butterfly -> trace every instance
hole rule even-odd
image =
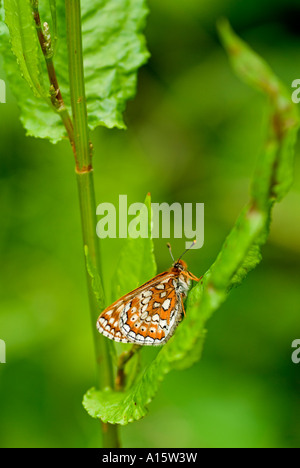
[[[141,286],[125,295],[104,310],[100,315],[97,321],[97,328],[100,333],[108,338],[117,342],[130,343],[141,345],[156,346],[165,344],[173,334],[177,326],[185,314],[183,299],[186,297],[191,285],[192,280],[199,281],[197,277],[188,271],[186,263],[180,258],[185,254],[182,254],[169,270],[159,274]],[[168,244],[171,255],[174,261],[170,245]],[[190,248],[194,245],[194,241]]]

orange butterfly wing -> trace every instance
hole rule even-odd
[[[134,343],[142,345],[160,345],[165,343],[172,335],[175,328],[181,319],[182,311],[182,303],[176,292],[175,284],[177,280],[169,275],[162,281],[143,291],[137,296],[132,299],[123,309],[120,316],[120,327],[123,334]]]
[[[108,338],[117,342],[138,344],[155,346],[165,344],[172,335],[176,327],[180,321],[184,312],[182,298],[186,295],[191,283],[191,279],[198,281],[200,280],[187,271],[183,271],[173,267],[168,271],[160,274],[141,286],[127,294],[107,308],[102,312],[98,319],[97,324],[98,331]]]
[[[128,343],[132,343],[132,340],[128,339],[125,334],[121,331],[120,326],[120,316],[123,309],[128,306],[131,300],[142,292],[147,290],[155,284],[160,282],[163,277],[169,273],[167,272],[163,272],[121,298],[105,309],[100,315],[97,321],[97,328],[99,332],[108,338],[118,342]]]

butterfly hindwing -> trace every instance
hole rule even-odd
[[[182,305],[180,296],[177,292],[175,287],[177,280],[169,277],[162,281],[143,291],[126,304],[120,315],[120,327],[121,331],[128,339],[134,343],[142,345],[160,345],[165,343],[172,335],[175,328],[181,319],[182,311]]]
[[[97,328],[99,332],[108,338],[113,340],[117,342],[128,343],[133,342],[125,336],[122,332],[120,328],[120,317],[122,310],[126,308],[132,299],[137,296],[140,292],[144,291],[151,287],[155,283],[160,281],[160,278],[165,276],[166,272],[165,272],[158,275],[151,280],[134,290],[124,296],[115,302],[103,311],[99,317],[97,321]]]
[[[121,312],[124,307],[123,303],[120,300],[118,303],[113,305],[109,308],[104,311],[98,319],[97,324],[97,328],[100,333],[109,338],[117,342],[130,343],[130,340],[127,339],[125,335],[121,332],[120,327],[119,321]]]
[[[98,331],[108,338],[117,342],[156,346],[165,344],[173,334],[184,313],[182,298],[186,296],[188,290],[192,279],[198,281],[198,278],[186,271],[186,264],[182,261],[178,261],[171,269],[158,275],[143,285],[125,295],[102,312],[98,319],[97,324]]]

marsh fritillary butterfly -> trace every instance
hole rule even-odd
[[[97,327],[99,332],[108,338],[117,342],[138,344],[143,345],[156,346],[165,344],[173,334],[178,324],[185,313],[183,302],[183,298],[186,297],[191,285],[191,280],[199,281],[199,279],[187,270],[187,264],[181,259],[182,255],[172,266],[169,270],[159,274],[141,286],[122,297],[107,308],[102,312],[97,321]]]

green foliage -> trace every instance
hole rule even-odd
[[[294,149],[298,128],[298,115],[296,107],[293,103],[289,92],[272,71],[268,65],[240,39],[235,35],[227,22],[223,21],[219,25],[222,41],[229,55],[232,64],[238,76],[251,86],[266,94],[269,99],[271,109],[270,114],[269,132],[264,151],[261,155],[257,166],[256,175],[253,180],[252,189],[252,197],[258,208],[266,208],[273,200],[280,201],[288,192],[293,181],[293,169]]]
[[[216,16],[233,15],[235,25],[258,49],[289,87],[294,77],[300,46],[300,37],[291,29],[287,17],[294,0],[268,1],[273,14],[279,21],[272,25],[260,1],[245,2],[153,0],[146,36],[154,59],[143,72],[143,83],[134,102],[128,109],[129,132],[99,129],[92,135],[95,167],[94,174],[98,203],[116,200],[118,193],[127,193],[130,200],[143,201],[143,187],[155,194],[155,200],[202,201],[206,203],[205,248],[189,253],[186,259],[192,272],[199,275],[208,269],[233,225],[241,206],[247,201],[248,182],[263,141],[267,120],[266,99],[240,82],[232,72],[217,41],[210,41],[200,25],[212,32]],[[9,365],[0,365],[0,447],[99,447],[99,419],[92,420],[78,404],[85,390],[94,385],[95,363],[87,305],[74,177],[71,160],[62,153],[67,145],[50,145],[45,142],[25,137],[0,57],[0,76],[7,84],[7,104],[0,105],[1,165],[0,202],[3,209],[0,237],[1,269],[0,337],[7,342]],[[120,428],[123,447],[299,447],[300,427],[296,409],[300,407],[300,396],[298,388],[299,367],[291,363],[290,346],[299,322],[299,243],[300,145],[297,141],[294,181],[290,194],[273,211],[271,236],[263,253],[264,261],[228,299],[207,325],[208,333],[202,361],[182,373],[172,372],[165,378],[154,403],[149,405],[150,415],[137,423]],[[104,282],[107,287],[114,272],[121,242],[106,238],[101,242]],[[155,253],[160,271],[169,265],[170,259],[163,239],[155,241]],[[143,367],[161,348],[143,349],[140,353]],[[182,240],[171,240],[174,253],[183,251]],[[127,378],[128,388],[134,383]]]
[[[261,248],[267,238],[273,204],[283,198],[290,188],[293,177],[293,157],[298,125],[298,115],[287,91],[266,63],[235,35],[227,23],[223,21],[220,25],[220,34],[236,73],[251,86],[261,91],[269,98],[270,118],[265,146],[259,158],[252,184],[250,202],[244,209],[226,240],[215,262],[206,273],[201,281],[189,294],[186,308],[187,316],[173,338],[160,350],[155,358],[147,367],[140,369],[139,359],[136,355],[127,366],[127,383],[123,391],[90,389],[84,397],[83,405],[91,416],[113,424],[127,424],[144,416],[165,375],[173,369],[183,369],[189,367],[200,358],[204,342],[206,322],[226,299],[229,291],[243,281],[247,275],[261,260]],[[135,94],[137,69],[148,59],[144,38],[141,34],[147,12],[144,0],[115,0],[94,2],[88,0],[82,3],[83,37],[87,102],[90,128],[98,126],[125,128],[122,116],[126,102]],[[0,46],[11,88],[17,97],[21,112],[21,120],[29,135],[46,138],[56,142],[65,136],[65,130],[58,116],[53,110],[49,94],[45,85],[47,81],[44,59],[40,50],[31,11],[30,0],[5,0],[5,26],[3,9],[1,7]],[[149,238],[128,239],[112,281],[114,299],[134,288],[156,274],[152,240]],[[68,80],[64,0],[51,0],[49,5],[45,2],[41,3],[41,18],[51,24],[52,39],[55,52],[54,59],[58,80],[66,105],[70,107]],[[85,248],[87,270],[92,280],[92,285],[101,309],[100,279]],[[146,199],[149,234],[150,230],[150,195]]]
[[[35,79],[28,87],[28,81],[22,77],[34,75],[34,71],[30,72],[31,67],[30,62],[34,62],[37,69],[44,69],[44,82],[47,90],[48,79],[45,74],[45,67],[43,57],[39,48],[37,35],[33,28],[33,22],[31,8],[29,5],[30,1],[19,2],[22,7],[22,11],[13,8],[14,5],[9,0],[5,0],[5,15],[3,10],[1,11],[0,32],[0,52],[3,57],[6,74],[10,87],[16,97],[20,111],[20,118],[28,136],[32,136],[49,139],[54,143],[61,139],[66,133],[59,116],[53,110],[51,106],[50,95],[48,91],[45,92],[46,99],[40,97],[40,89]],[[13,37],[19,37],[22,44],[22,50],[26,60],[20,62],[16,60],[14,53],[19,54],[18,50],[14,48],[11,51],[11,43]],[[25,37],[24,30],[21,26],[23,24],[28,26],[26,35],[30,32],[31,40],[24,41]],[[15,18],[14,24],[11,22],[10,31],[4,21],[8,24],[10,15]],[[12,24],[16,25],[12,31]],[[26,58],[30,56],[29,62]]]
[[[82,4],[82,17],[85,85],[90,129],[100,126],[125,128],[122,115],[127,101],[135,95],[137,70],[149,57],[142,32],[145,25],[145,19],[148,11],[143,0],[121,0],[99,1],[85,0]],[[54,143],[65,137],[66,133],[60,118],[51,105],[49,92],[45,90],[42,83],[48,83],[43,55],[40,51],[31,13],[30,0],[5,0],[5,25],[3,10],[1,15],[0,34],[0,51],[4,58],[6,73],[12,90],[17,98],[21,113],[21,121],[27,131],[27,135],[49,139]],[[45,20],[51,25],[50,30],[55,51],[53,59],[59,84],[66,106],[70,110],[70,95],[68,83],[68,65],[64,0],[52,0],[49,7],[48,2],[40,2],[40,13],[42,24]],[[43,81],[41,71],[43,68]]]
[[[135,239],[128,237],[124,248],[121,253],[116,271],[112,278],[112,300],[114,301],[123,295],[138,287],[140,285],[144,283],[152,277],[156,275],[157,269],[154,254],[153,242],[151,238],[151,197],[148,193],[144,205],[146,209],[141,212],[137,215],[143,224],[142,220],[145,216],[148,228],[148,237],[144,238],[140,237]]]
[[[51,40],[52,44],[51,44],[54,51],[56,50],[57,38],[58,31],[57,30],[57,11],[56,0],[49,0],[49,4],[51,15],[52,24],[51,33]]]
[[[261,260],[260,248],[266,240],[269,227],[271,210],[274,202],[281,199],[290,187],[293,169],[293,148],[299,123],[295,108],[288,98],[287,92],[262,59],[255,54],[250,48],[233,33],[226,22],[220,26],[220,33],[224,44],[238,74],[251,85],[264,91],[271,99],[270,123],[265,147],[259,158],[253,182],[250,202],[242,211],[235,225],[226,240],[215,262],[189,294],[186,309],[186,317],[172,338],[160,351],[152,362],[139,375],[130,388],[123,392],[117,392],[110,389],[99,391],[93,388],[84,397],[83,405],[91,416],[113,424],[127,424],[144,416],[147,411],[147,407],[157,392],[160,382],[171,369],[183,369],[191,365],[200,358],[204,341],[206,322],[225,300],[231,288],[241,283],[247,275]],[[134,258],[138,256],[138,252],[131,251]]]
[[[84,251],[86,263],[86,267],[89,277],[90,275],[92,288],[96,298],[99,308],[99,310],[103,310],[105,306],[104,300],[104,296],[102,286],[101,279],[99,275],[99,273],[95,267],[90,257],[89,250],[87,245],[84,246]]]
[[[134,97],[136,90],[136,76],[138,68],[145,63],[149,56],[142,33],[145,26],[145,19],[148,13],[145,0],[101,0],[96,3],[92,0],[85,0],[82,5],[83,46],[87,100],[90,128],[94,129],[99,125],[103,125],[109,128],[115,127],[120,128],[125,128],[122,116],[126,101]]]
[[[35,25],[32,14],[31,5],[29,0],[5,0],[5,15],[6,23],[8,27],[11,40],[11,48],[17,59],[20,69],[22,75],[34,93],[36,97],[44,98],[46,95],[46,91],[42,82],[42,77],[41,64],[39,60],[39,48]]]

